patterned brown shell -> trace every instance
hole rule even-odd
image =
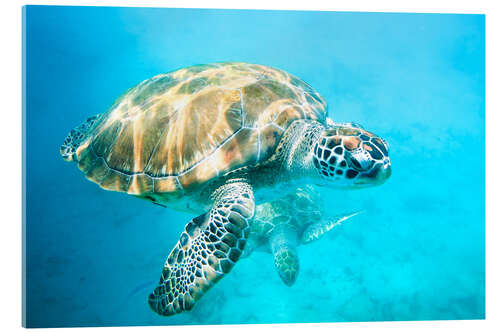
[[[106,189],[145,196],[149,193],[182,194],[217,177],[244,166],[254,165],[267,159],[272,155],[284,131],[295,119],[312,119],[325,124],[326,104],[319,94],[303,81],[283,71],[259,65],[240,63],[216,63],[185,68],[166,74],[159,75],[143,82],[126,92],[106,113],[102,114],[86,139],[81,143],[76,152],[79,167],[89,179]]]

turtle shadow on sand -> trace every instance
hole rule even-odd
[[[75,162],[87,178],[107,190],[122,192],[173,209],[189,212],[197,216],[188,222],[177,243],[167,258],[158,285],[150,295],[148,301],[151,309],[161,315],[172,315],[192,309],[196,302],[236,264],[250,239],[257,205],[281,198],[298,187],[310,184],[347,189],[368,187],[384,183],[392,173],[387,141],[354,123],[337,123],[327,116],[327,104],[320,94],[302,80],[284,71],[261,65],[231,62],[194,66],[155,76],[130,89],[117,99],[108,111],[91,117],[71,131],[60,148],[61,155],[67,162]],[[284,283],[291,284],[295,280],[294,265],[299,265],[293,244],[318,238],[330,224],[316,220],[300,232],[292,230],[303,222],[286,222],[286,215],[279,215],[267,222],[256,222],[265,231],[270,222],[274,226],[268,241]],[[286,209],[300,209],[301,202],[297,199],[297,205]]]

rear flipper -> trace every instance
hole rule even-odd
[[[311,242],[320,238],[334,227],[339,225],[346,220],[362,212],[363,211],[359,211],[348,215],[340,217],[330,218],[324,219],[320,221],[312,223],[306,227],[302,234],[301,238],[301,242],[305,244]]]
[[[64,160],[70,162],[74,160],[74,155],[81,142],[85,140],[90,130],[92,130],[100,115],[96,115],[89,118],[82,124],[73,129],[68,135],[63,143],[60,148],[60,152]]]
[[[149,297],[149,306],[160,315],[168,316],[185,311],[191,310],[197,301],[219,280],[228,273],[239,259],[244,247],[250,231],[250,223],[254,216],[255,207],[252,189],[246,182],[233,182],[220,187],[214,195],[214,205],[209,212],[191,220],[186,226],[178,242],[168,257],[163,270],[159,285]]]
[[[269,240],[270,247],[274,258],[275,267],[281,279],[287,286],[291,286],[295,283],[299,270],[299,258],[296,250],[297,242],[297,231],[293,226],[285,224],[278,224],[272,231]]]

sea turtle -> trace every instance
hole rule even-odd
[[[276,200],[257,205],[254,221],[251,226],[251,231],[244,250],[242,254],[242,258],[248,257],[254,250],[272,253],[276,270],[284,283],[288,286],[294,285],[299,271],[299,259],[296,248],[299,244],[306,244],[319,239],[326,233],[346,220],[360,213],[356,212],[344,215],[330,215],[325,211],[321,197],[311,185],[307,185]]]
[[[147,301],[152,309],[162,315],[170,315],[191,309],[199,298],[231,269],[240,257],[250,232],[256,203],[262,203],[283,195],[298,184],[319,183],[332,186],[362,187],[384,183],[391,173],[387,144],[384,140],[353,123],[334,123],[326,118],[326,104],[323,98],[303,81],[284,71],[261,65],[242,63],[215,63],[189,67],[148,79],[127,91],[104,113],[91,117],[70,132],[60,149],[63,159],[77,163],[87,178],[105,189],[122,192],[176,209],[202,214],[189,221],[166,261],[159,284]]]

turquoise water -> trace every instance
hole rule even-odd
[[[25,9],[26,53],[26,230],[26,325],[30,327],[319,322],[458,319],[480,319],[485,317],[485,64],[484,15],[403,14],[114,8],[29,6]],[[388,140],[391,147],[392,177],[381,187],[349,192],[321,189],[324,200],[339,213],[362,209],[366,212],[335,229],[319,241],[298,248],[302,268],[295,284],[289,288],[281,282],[269,254],[257,253],[238,262],[233,271],[204,296],[192,312],[166,318],[157,315],[148,308],[147,297],[158,280],[164,261],[191,215],[165,209],[120,193],[104,191],[86,179],[76,166],[62,161],[58,149],[68,132],[87,117],[105,111],[122,92],[149,77],[185,66],[216,61],[243,61],[279,67],[307,81],[329,102],[329,114],[335,121],[355,121]]]

